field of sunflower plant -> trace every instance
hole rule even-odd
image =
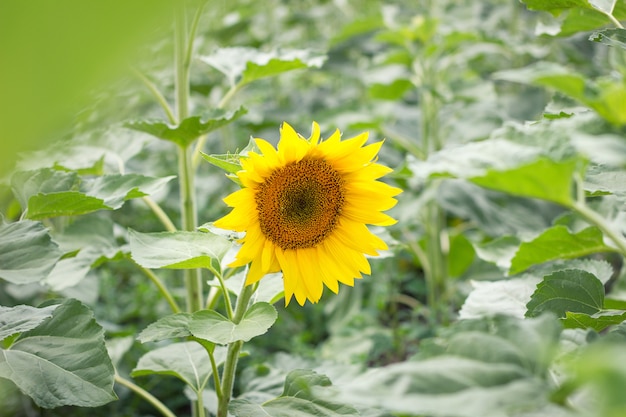
[[[112,0],[105,6],[64,0],[37,5],[6,1],[0,5],[0,407],[0,416],[331,417],[337,416],[530,417],[626,417],[626,91],[626,0],[444,0],[402,1],[356,0],[300,1]]]

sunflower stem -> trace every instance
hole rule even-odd
[[[115,382],[120,385],[124,386],[128,388],[143,398],[156,408],[164,417],[177,417],[168,407],[155,397],[151,394],[131,381],[122,377],[116,372],[114,376]]]
[[[228,347],[227,356],[224,365],[222,377],[221,393],[218,394],[218,406],[217,417],[227,417],[228,413],[228,408],[232,395],[234,381],[239,354],[243,345],[243,341],[237,341],[232,343]],[[232,321],[236,324],[240,323],[248,308],[249,302],[258,285],[246,285],[244,280],[243,287],[238,298]]]

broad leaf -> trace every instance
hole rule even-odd
[[[536,290],[527,306],[528,310],[525,316],[534,317],[546,311],[554,313],[560,317],[565,317],[567,312],[591,314],[597,313],[602,309],[604,301],[604,288],[601,281],[589,272],[574,269],[555,272],[545,277],[538,285]]]
[[[500,317],[490,320],[462,321],[447,333],[453,336],[440,338],[445,354],[425,359],[400,363],[370,370],[339,387],[336,400],[357,405],[368,405],[382,407],[396,414],[465,417],[514,415],[521,410],[528,412],[541,409],[548,404],[548,397],[551,381],[546,381],[546,373],[559,338],[560,326],[553,316],[521,320],[507,317]]]
[[[202,135],[207,134],[224,126],[234,121],[248,112],[244,107],[241,107],[234,111],[228,111],[220,109],[216,109],[199,116],[192,116],[185,119],[177,125],[171,125],[162,121],[135,121],[126,123],[125,127],[147,133],[158,138],[173,142],[181,146],[186,147]]]
[[[579,160],[573,160],[557,162],[545,158],[541,158],[533,162],[510,170],[502,171],[491,169],[483,176],[471,178],[474,183],[487,188],[520,196],[537,198],[565,205],[572,204],[572,178],[579,164]],[[546,178],[551,179],[546,182]]]
[[[189,330],[196,337],[218,344],[226,345],[236,341],[248,341],[254,337],[264,334],[273,325],[277,318],[277,313],[274,307],[268,303],[264,302],[259,302],[252,305],[246,312],[240,323],[236,324],[225,317],[214,311],[209,310],[205,310],[194,313],[193,319],[189,324]]]
[[[547,11],[556,16],[565,10],[573,8],[586,8],[591,9],[592,7],[589,0],[552,0],[548,1],[544,0],[521,0],[529,10],[538,11]]]
[[[47,285],[54,290],[58,291],[75,285],[85,278],[90,270],[108,260],[118,259],[124,256],[122,248],[117,245],[113,230],[114,224],[109,218],[92,216],[82,216],[63,230],[63,232],[54,236],[60,247],[66,253],[77,253],[73,256],[66,256],[58,262],[43,283]]]
[[[324,62],[327,56],[307,50],[295,50],[284,49],[265,52],[254,48],[242,47],[220,48],[211,55],[199,57],[202,61],[225,74],[232,86],[237,84],[244,85],[261,78],[274,76],[287,71],[311,67],[320,68]]]
[[[510,274],[516,274],[525,270],[532,266],[557,259],[575,258],[600,252],[614,252],[615,249],[604,244],[602,232],[596,226],[591,226],[576,233],[571,233],[565,226],[557,225],[547,230],[530,242],[523,242],[520,246],[517,252],[511,261]]]
[[[37,308],[25,305],[19,305],[14,307],[8,307],[0,306],[0,341],[12,335],[30,330],[36,327],[46,319],[52,316],[53,311],[57,308],[57,304],[41,308]]]
[[[91,180],[84,180],[81,185],[81,189],[84,193],[97,198],[102,199],[107,208],[112,209],[117,209],[121,207],[125,201],[132,199],[150,195],[158,191],[175,177],[171,176],[159,178],[146,176],[137,174],[116,174],[101,176]]]
[[[208,354],[204,347],[196,342],[180,342],[155,349],[149,352],[140,358],[137,365],[130,375],[134,377],[157,374],[174,376],[182,380],[196,392],[200,392],[206,385],[212,373],[212,369]],[[216,347],[214,351],[214,355],[217,366],[221,365],[224,361],[226,357],[226,348]]]
[[[103,329],[96,323],[90,310],[76,300],[68,299],[54,309],[51,316],[36,327],[24,333],[6,350],[0,350],[0,377],[10,379],[40,407],[51,408],[67,405],[94,407],[105,404],[117,398],[113,390],[114,371],[105,346]]]
[[[283,393],[277,398],[267,401],[262,404],[256,404],[249,401],[236,399],[232,401],[228,410],[237,417],[255,417],[259,416],[282,417],[302,417],[317,416],[321,417],[356,416],[361,415],[354,407],[331,400],[324,399],[323,392],[326,388],[331,386],[331,382],[327,377],[308,370],[294,370],[287,375]]]
[[[232,245],[230,241],[224,237],[210,233],[180,231],[176,232],[142,233],[129,229],[131,256],[138,264],[146,268],[166,268],[179,269],[212,268],[211,259],[221,260]]]
[[[459,312],[460,319],[474,319],[499,315],[508,315],[519,318],[523,318],[527,310],[526,306],[535,290],[537,285],[542,280],[533,276],[523,276],[525,277],[515,278],[497,281],[471,281],[472,290],[465,300]]]
[[[11,179],[13,190],[28,218],[33,219],[42,219],[51,217],[79,215],[99,210],[112,210],[120,208],[126,200],[145,196],[157,191],[174,177],[154,178],[136,174],[122,175],[118,174],[101,176],[94,179],[82,179],[74,172],[65,172],[46,168],[33,171],[24,171],[16,172]]]
[[[63,253],[57,245],[53,242],[47,230],[41,223],[27,220],[9,224],[0,224],[0,278],[4,279],[15,284],[24,284],[38,282],[47,277]]]
[[[275,308],[266,302],[259,302],[252,305],[247,311],[241,321],[237,324],[213,310],[202,310],[192,314],[186,313],[180,313],[167,316],[150,325],[139,334],[138,338],[141,342],[158,341],[171,338],[192,336],[213,343],[225,345],[238,341],[248,341],[254,337],[264,334],[276,322],[277,314]]]

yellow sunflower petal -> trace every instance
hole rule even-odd
[[[319,125],[315,122],[313,122],[312,125],[312,132],[310,138],[308,139],[311,144],[313,145],[317,145],[319,141],[320,137],[320,129]]]
[[[299,264],[300,276],[303,282],[303,286],[307,292],[307,297],[311,302],[316,303],[321,297],[323,290],[323,283],[321,277],[318,273],[319,264],[316,263],[315,248],[308,248],[296,250],[297,258]]]

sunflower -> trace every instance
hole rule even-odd
[[[394,206],[400,190],[377,180],[393,170],[374,162],[383,141],[364,146],[368,138],[367,132],[343,141],[338,129],[327,140],[320,142],[320,127],[314,122],[311,136],[308,140],[299,135],[288,123],[283,123],[280,130],[280,140],[276,149],[264,139],[254,139],[261,153],[251,152],[241,160],[242,168],[237,175],[243,187],[225,198],[225,203],[234,209],[214,224],[218,227],[246,233],[235,261],[228,266],[235,267],[250,264],[245,284],[250,285],[260,280],[265,274],[282,271],[283,275],[286,305],[294,295],[298,303],[303,306],[307,299],[315,304],[321,297],[324,285],[334,292],[338,292],[339,282],[353,287],[355,278],[372,273],[366,255],[376,256],[379,250],[387,249],[386,243],[368,230],[367,225],[387,226],[396,223],[394,219],[382,212]]]

